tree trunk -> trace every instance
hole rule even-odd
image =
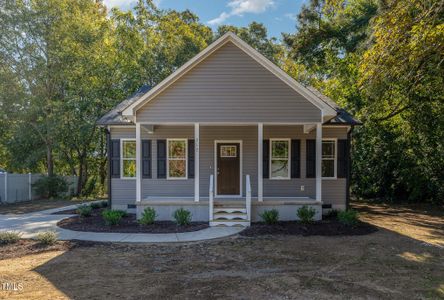
[[[54,174],[54,163],[52,150],[51,146],[47,145],[47,168],[48,176],[53,176]]]

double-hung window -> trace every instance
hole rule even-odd
[[[336,178],[336,168],[337,170],[336,161],[336,140],[323,140],[322,143],[322,173],[321,173],[323,178]]]
[[[123,140],[125,139],[121,140],[121,178],[125,178],[127,179],[136,177],[136,141],[134,140]]]
[[[290,179],[290,139],[270,139],[270,179]]]
[[[167,139],[167,169],[168,179],[187,179],[187,139]]]

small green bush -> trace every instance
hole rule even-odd
[[[326,215],[327,218],[337,218],[338,213],[339,211],[335,209],[331,209],[331,211],[330,209]]]
[[[36,240],[40,242],[41,244],[46,245],[52,245],[56,243],[58,238],[58,234],[56,232],[50,231],[46,231],[48,232],[39,232],[36,237]]]
[[[76,211],[81,217],[90,217],[92,213],[93,208],[91,207],[93,206],[86,205],[82,205],[78,207]]]
[[[39,179],[32,185],[38,195],[44,198],[57,198],[68,192],[68,188],[69,186],[67,182],[63,177],[54,175],[55,176],[46,176]]]
[[[102,208],[106,208],[108,205],[108,201],[101,201],[100,203]]]
[[[301,222],[304,223],[310,223],[314,221],[314,217],[316,213],[315,209],[311,207],[305,205],[303,206],[297,210],[297,215]]]
[[[90,204],[90,207],[93,209],[98,209],[102,207],[102,206],[101,202],[94,202]]]
[[[349,210],[345,211],[341,211],[339,212],[337,217],[339,221],[340,222],[345,225],[350,226],[355,226],[358,222],[359,221],[358,216],[358,212],[354,210]]]
[[[122,218],[122,211],[116,210],[104,210],[102,213],[102,217],[107,225],[111,226],[119,224]]]
[[[145,208],[139,221],[140,224],[145,225],[149,225],[154,223],[155,219],[157,216],[155,209],[150,207],[146,207],[148,208]]]
[[[122,219],[123,218],[128,216],[128,213],[126,211],[122,210],[113,210],[117,212],[121,215]]]
[[[176,223],[181,226],[188,225],[190,224],[192,219],[192,215],[190,211],[186,210],[187,209],[180,208],[175,211],[173,215],[174,218]]]
[[[278,210],[274,209],[270,209],[272,210],[267,210],[260,214],[260,216],[265,223],[269,225],[275,224],[278,222],[279,218],[279,214]]]
[[[21,233],[12,231],[2,231],[4,232],[0,232],[0,245],[12,244],[17,242],[19,241],[21,237]]]

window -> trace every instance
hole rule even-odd
[[[271,172],[270,179],[290,179],[290,167],[289,169],[290,163],[289,164],[290,158],[289,159],[290,149],[289,151],[290,144],[290,140],[285,140],[282,139],[278,140],[270,140],[270,149],[271,147],[270,154],[271,152],[270,159],[270,174]]]
[[[168,179],[187,179],[187,139],[167,139],[168,146],[167,155],[167,169]]]
[[[136,141],[134,140],[121,140],[121,177],[124,178],[135,178],[136,176]]]
[[[223,145],[221,146],[220,147],[220,157],[226,158],[233,157],[237,157],[237,147],[235,146],[229,146]]]
[[[336,176],[336,140],[323,140],[322,143],[322,173],[321,173],[323,178],[335,178]]]

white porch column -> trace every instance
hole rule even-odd
[[[199,123],[195,123],[194,126],[195,151],[194,156],[194,200],[195,202],[199,202],[200,196],[200,179],[199,164],[200,156],[199,158],[200,146],[199,144],[200,140],[200,127]]]
[[[263,123],[258,123],[258,160],[257,164],[258,168],[258,175],[257,173],[258,179],[258,201],[263,201]]]
[[[321,201],[322,199],[322,164],[321,166],[322,160],[322,125],[323,124],[320,123],[316,124],[316,201]]]
[[[136,123],[136,202],[140,202],[142,197],[142,152],[141,133],[141,125],[140,123]]]

